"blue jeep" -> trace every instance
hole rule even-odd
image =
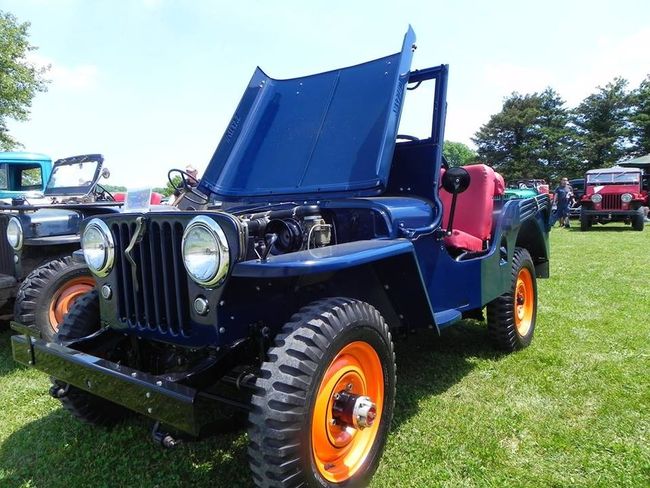
[[[51,172],[52,162],[50,157],[42,154],[27,152],[0,152],[0,199],[5,200],[1,203],[10,203],[10,200],[14,198],[37,196],[42,193],[45,188]]]
[[[0,306],[6,316],[13,316],[18,320],[39,330],[44,338],[52,340],[63,317],[76,298],[94,288],[95,280],[84,263],[72,263],[72,253],[80,248],[80,225],[84,218],[110,212],[117,212],[120,204],[114,203],[111,195],[97,183],[100,179],[109,175],[103,165],[103,157],[96,153],[57,160],[48,176],[48,183],[41,193],[15,195],[10,204],[0,207],[3,211],[0,215]]]
[[[409,29],[400,52],[356,66],[289,80],[275,80],[257,68],[197,189],[211,201],[195,210],[114,214],[88,220],[82,226],[82,255],[97,280],[97,288],[77,301],[60,327],[56,344],[36,339],[29,328],[14,322],[13,353],[16,361],[39,368],[55,379],[49,393],[77,417],[93,424],[110,424],[133,411],[155,419],[154,437],[167,447],[177,444],[177,431],[197,436],[207,433],[228,406],[248,413],[249,455],[253,481],[257,486],[366,486],[377,467],[391,423],[397,388],[393,338],[396,331],[423,328],[440,332],[468,315],[479,317],[487,307],[487,336],[502,350],[513,351],[527,346],[533,338],[537,312],[536,278],[549,276],[548,226],[550,207],[548,195],[504,202],[502,179],[485,165],[446,169],[442,164],[448,66],[411,70],[415,36]],[[431,135],[424,140],[397,133],[405,95],[422,83],[435,83]]]

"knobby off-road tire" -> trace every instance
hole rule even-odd
[[[509,291],[489,303],[487,307],[487,320],[489,335],[496,347],[505,351],[511,352],[528,346],[533,338],[536,323],[537,305],[537,289],[535,269],[531,256],[526,249],[517,247],[515,251],[511,267],[511,285]]]
[[[268,360],[263,364],[252,399],[252,410],[249,416],[249,460],[255,484],[259,487],[338,486],[366,486],[377,467],[386,441],[394,409],[396,373],[393,345],[388,326],[377,310],[365,302],[344,298],[330,298],[315,302],[303,308],[281,329],[268,353]],[[374,424],[364,428],[352,427],[334,414],[335,395],[342,392],[370,397],[376,406]]]
[[[111,426],[128,416],[129,412],[124,408],[107,400],[91,394],[69,384],[67,394],[59,399],[63,407],[79,420],[89,424],[103,426]],[[59,330],[54,339],[57,343],[65,345],[72,340],[87,336],[99,330],[100,326],[99,300],[97,291],[93,290],[79,298],[73,305],[60,326]],[[52,383],[65,389],[66,384],[53,378]]]
[[[14,307],[14,318],[25,325],[34,326],[40,330],[43,338],[48,341],[52,341],[64,317],[76,299],[94,288],[95,281],[85,263],[77,263],[70,256],[47,262],[32,271],[21,284],[18,291]]]
[[[581,231],[586,231],[590,229],[591,227],[591,221],[589,216],[582,212],[581,211],[580,218],[580,227]]]
[[[642,210],[639,210],[632,218],[632,226],[633,230],[638,231],[642,231],[644,230],[645,220],[644,222],[645,215]]]

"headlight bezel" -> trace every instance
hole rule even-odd
[[[186,227],[183,233],[181,244],[181,255],[184,267],[190,278],[199,285],[206,288],[212,288],[220,285],[227,276],[230,266],[230,258],[228,241],[220,225],[213,219],[207,216],[200,215],[193,218]],[[209,279],[202,279],[196,276],[188,267],[185,249],[188,237],[195,228],[200,228],[207,231],[214,240],[217,249],[217,253],[219,261],[214,272]]]
[[[634,199],[634,195],[628,192],[624,193],[620,196],[622,203],[628,204]]]
[[[114,266],[115,260],[115,243],[111,231],[104,221],[93,217],[85,227],[81,239],[81,245],[84,257],[84,260],[92,273],[99,277],[104,277],[108,275]],[[98,268],[93,267],[89,261],[84,244],[84,241],[87,233],[91,229],[98,230],[103,240],[104,248],[104,259],[102,265]]]
[[[594,203],[597,204],[601,203],[603,198],[601,194],[597,193],[595,193],[590,196],[590,200]]]
[[[14,216],[9,219],[6,231],[5,236],[9,244],[14,251],[19,251],[22,249],[24,242],[24,233],[20,219]],[[13,245],[9,237],[9,230],[12,225],[15,225],[18,231],[17,236],[17,241],[15,245]]]

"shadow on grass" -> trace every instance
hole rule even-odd
[[[132,419],[110,431],[81,424],[60,408],[46,416],[25,425],[10,435],[0,446],[0,457],[4,465],[0,472],[0,484],[4,486],[137,486],[250,486],[251,482],[246,454],[247,438],[242,430],[227,433],[199,442],[188,443],[172,450],[165,450],[148,441],[151,422],[143,418]],[[420,331],[406,339],[395,341],[398,367],[398,387],[394,423],[394,429],[417,413],[419,400],[440,394],[463,379],[473,368],[472,358],[499,360],[500,356],[489,344],[485,325],[474,321],[464,321],[442,333],[441,337],[430,331]]]
[[[396,403],[393,427],[396,427],[418,413],[418,406],[421,399],[442,393],[462,380],[475,367],[470,358],[498,360],[504,355],[491,345],[485,323],[472,320],[465,320],[443,331],[440,337],[431,331],[419,331],[405,341],[397,342],[396,347],[398,382]]]
[[[10,338],[14,331],[0,329],[0,378],[12,372],[17,369],[21,369],[24,367],[14,361],[12,355]]]

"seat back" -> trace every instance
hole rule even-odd
[[[491,234],[493,213],[493,197],[502,194],[504,190],[503,178],[490,167],[482,164],[463,166],[469,173],[471,180],[469,187],[466,191],[458,195],[453,224],[453,228],[471,235],[483,241],[489,239]],[[448,192],[441,185],[439,194],[443,205],[443,225],[446,229],[449,220],[452,198],[452,194]]]

